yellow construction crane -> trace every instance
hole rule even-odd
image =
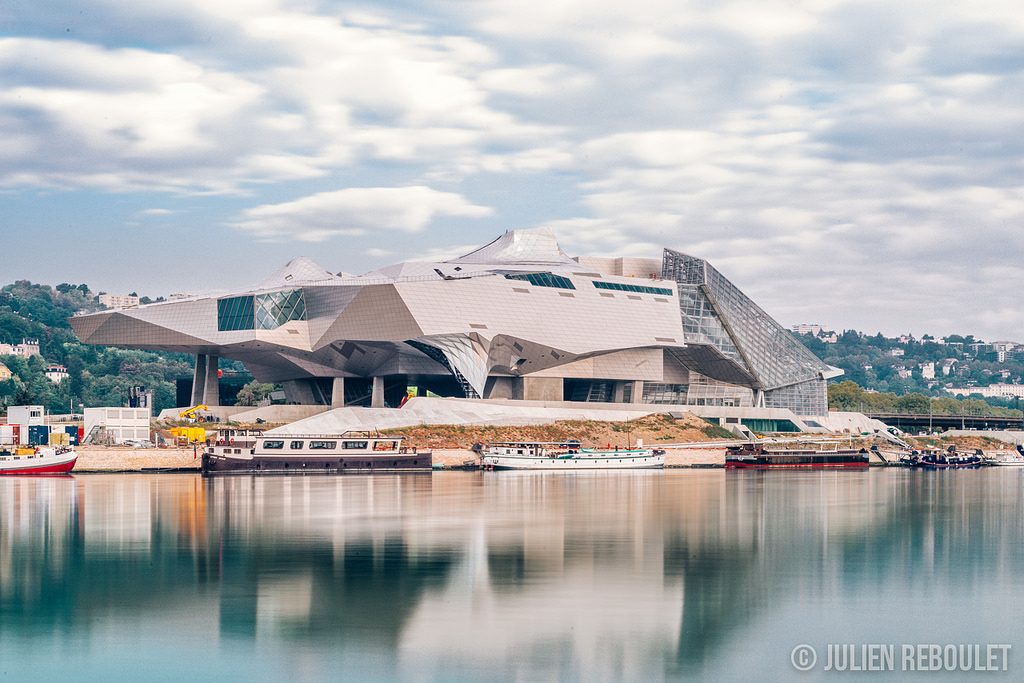
[[[204,404],[200,404],[182,411],[179,415],[180,418],[193,422],[205,422],[214,415],[209,410],[209,406]]]

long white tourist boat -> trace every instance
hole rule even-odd
[[[375,431],[348,431],[340,434],[266,434],[258,433],[218,438],[217,442],[206,447],[202,456],[202,470],[203,474],[226,473],[347,474],[419,471],[430,471],[432,467],[432,453],[428,450],[420,450],[404,446],[402,437],[383,435]]]
[[[559,471],[566,470],[629,469],[659,469],[664,467],[665,459],[664,451],[656,451],[644,448],[610,449],[582,448],[578,442],[501,442],[489,444],[482,457],[482,464],[485,469],[497,470],[503,469]]]

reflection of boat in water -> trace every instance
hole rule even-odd
[[[863,449],[847,449],[819,450],[791,448],[787,449],[768,449],[762,444],[747,443],[737,446],[732,446],[726,449],[725,469],[762,469],[785,468],[828,468],[869,467],[868,452]]]
[[[584,448],[577,442],[502,442],[489,444],[482,458],[482,464],[485,469],[545,470],[550,471],[612,469],[658,469],[664,467],[665,451],[641,448],[615,449],[604,449]]]
[[[65,446],[42,446],[33,448],[15,447],[11,450],[6,449],[0,450],[0,475],[64,474],[71,471],[77,460],[77,453],[72,448]]]
[[[408,471],[430,471],[432,467],[432,453],[402,446],[403,438],[383,435],[377,432],[349,431],[340,434],[301,435],[297,434],[259,434],[248,440],[232,439],[226,443],[222,440],[204,450],[202,461],[202,473],[247,472],[318,474],[347,474]]]
[[[914,451],[908,456],[903,457],[901,461],[912,467],[934,470],[959,469],[976,469],[985,464],[981,450],[976,450],[974,454],[966,455],[958,453],[955,446],[950,446],[946,451],[930,450]]]

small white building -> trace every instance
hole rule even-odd
[[[955,395],[968,396],[972,394],[978,394],[985,397],[1024,398],[1024,385],[1020,384],[1014,384],[999,383],[984,387],[949,388],[945,390]]]
[[[55,384],[59,384],[68,378],[69,376],[66,366],[60,365],[51,365],[46,368],[45,373],[44,373],[48,380]]]
[[[44,407],[40,405],[30,405],[26,406],[8,406],[7,419],[8,424],[29,425],[43,425],[45,416]]]
[[[927,362],[919,365],[920,371],[921,369],[922,378],[927,379],[934,379],[936,375],[934,362]]]
[[[138,307],[140,299],[138,296],[128,295],[116,295],[104,293],[97,296],[99,303],[111,309],[122,309]]]
[[[83,410],[85,442],[90,442],[102,434],[101,443],[119,444],[129,440],[150,439],[150,427],[151,409],[144,408],[98,407],[100,408],[87,408]]]
[[[35,355],[40,355],[39,344],[39,340],[25,339],[19,344],[14,344],[0,343],[0,355],[11,355],[23,357],[27,357]]]

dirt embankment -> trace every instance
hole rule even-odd
[[[467,449],[478,443],[513,441],[555,442],[573,440],[579,441],[584,447],[626,447],[641,438],[646,447],[657,447],[659,443],[700,442],[733,438],[730,433],[689,414],[678,420],[666,414],[647,416],[626,422],[608,422],[588,420],[560,421],[545,425],[508,426],[460,425],[427,425],[388,430],[389,434],[405,436],[412,447],[437,449]]]
[[[935,449],[945,450],[951,445],[955,445],[958,451],[971,451],[978,449],[985,451],[1000,451],[1015,450],[1014,445],[989,436],[972,435],[967,436],[911,437],[904,438],[908,443],[916,448]]]

